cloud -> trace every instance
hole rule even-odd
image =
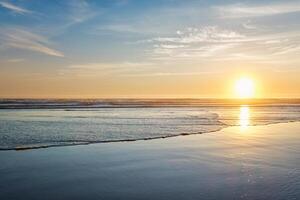
[[[263,61],[282,60],[284,55],[286,58],[292,54],[296,54],[300,52],[300,37],[299,31],[286,31],[274,33],[272,30],[268,31],[260,31],[255,28],[255,31],[244,28],[242,23],[239,31],[237,31],[221,28],[217,26],[210,26],[198,28],[194,28],[192,27],[177,31],[167,37],[158,37],[146,40],[143,40],[143,42],[152,44],[152,49],[145,51],[152,60],[176,62],[179,61],[190,61],[199,62],[204,60],[217,61],[234,61],[238,60],[257,61]],[[290,59],[286,59],[287,63]]]
[[[272,54],[275,55],[282,55],[291,53],[298,52],[299,54],[300,50],[300,44],[296,45],[298,44],[294,45],[296,44],[292,44],[284,47],[279,48],[279,50],[278,50],[274,53]]]
[[[154,47],[168,49],[173,49],[182,48],[186,46],[184,45],[170,44],[161,44],[159,45],[154,45]]]
[[[61,75],[65,75],[86,76],[99,76],[99,75],[103,76],[112,74],[119,75],[130,74],[134,72],[141,72],[148,68],[153,68],[154,64],[153,63],[143,62],[119,62],[117,63],[90,63],[76,64],[70,65],[60,70],[59,69],[59,74]]]
[[[9,28],[4,27],[0,29],[0,49],[14,48],[28,50],[41,53],[52,56],[60,57],[64,57],[64,53],[54,48],[53,47],[53,43],[48,40],[49,37],[55,37],[59,36],[63,34],[70,28],[76,25],[84,22],[90,19],[100,13],[100,11],[96,13],[90,6],[88,1],[84,0],[71,0],[67,1],[64,1],[57,5],[62,6],[63,12],[58,8],[57,13],[51,13],[51,16],[45,15],[41,15],[42,19],[44,19],[43,24],[36,26],[27,27],[26,29],[22,27],[14,26],[9,26],[9,23],[7,23]],[[4,2],[0,0],[0,5],[20,14],[33,13],[32,11],[16,6],[10,3]],[[45,30],[45,34],[41,35],[36,33],[41,30]],[[55,24],[51,24],[53,19],[55,20]],[[35,27],[39,27],[39,30],[35,29]],[[50,24],[47,22],[51,22]]]
[[[172,57],[178,59],[182,58],[186,59],[194,57],[195,58],[211,57],[216,53],[232,47],[241,42],[249,39],[245,36],[235,31],[230,30],[222,29],[216,26],[209,26],[205,27],[199,28],[194,28],[190,27],[184,30],[177,30],[175,35],[171,37],[160,37],[149,40],[149,42],[154,43],[153,48],[154,59],[164,59],[164,57]]]
[[[151,41],[164,42],[171,42],[185,44],[189,44],[207,42],[217,42],[215,43],[224,42],[231,42],[235,41],[239,42],[245,38],[245,36],[237,32],[220,28],[216,26],[207,26],[199,29],[190,27],[185,30],[180,30],[176,31],[176,35],[172,37],[161,37],[155,38]]]
[[[97,13],[92,10],[90,6],[86,0],[69,0],[71,1],[67,1],[67,8],[66,8],[68,11],[69,12],[68,17],[70,20],[70,25],[81,23],[96,16],[97,14],[101,13],[101,10],[97,12]]]
[[[22,62],[25,60],[21,58],[14,58],[12,59],[8,59],[7,62],[13,63],[17,63]]]
[[[108,31],[122,33],[145,33],[145,30],[143,30],[140,28],[127,24],[111,24],[107,25],[101,25],[100,27],[96,27],[96,31]]]
[[[184,72],[164,72],[150,73],[134,74],[129,74],[125,76],[134,77],[151,77],[156,76],[154,77],[161,76],[191,76],[213,74],[217,74],[222,73],[224,72],[220,70],[218,71],[206,71]]]
[[[89,78],[103,76],[110,76],[112,75],[122,77],[142,77],[165,76],[193,76],[198,75],[209,74],[224,73],[220,70],[216,71],[211,70],[201,71],[183,71],[179,72],[174,70],[170,72],[169,70],[166,71],[167,68],[171,66],[170,63],[159,62],[159,64],[152,62],[126,62],[104,63],[87,63],[70,65],[58,71],[58,74],[62,76],[68,76],[87,77]]]
[[[34,33],[20,29],[14,28],[9,28],[11,29],[6,29],[1,31],[0,34],[0,38],[3,42],[6,47],[22,49],[28,50],[41,53],[48,55],[60,57],[64,57],[63,53],[57,50],[53,49],[49,47],[51,44],[48,40],[48,39],[44,37]]]
[[[31,11],[18,6],[12,4],[8,2],[5,2],[1,1],[0,3],[0,7],[1,6],[14,12],[20,14],[29,14],[33,12]]]
[[[274,15],[298,12],[300,11],[300,5],[299,1],[294,3],[290,2],[288,3],[275,4],[263,5],[259,5],[253,6],[240,4],[236,4],[223,6],[214,7],[220,17],[225,18],[235,18],[254,17],[269,16]]]
[[[250,30],[258,29],[257,28],[257,26],[256,26],[250,23],[252,22],[248,20],[247,22],[243,23],[242,24],[243,28]]]

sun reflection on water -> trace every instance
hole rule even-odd
[[[240,107],[239,120],[239,125],[241,129],[242,130],[246,130],[250,124],[250,111],[249,106],[245,105],[243,105]]]

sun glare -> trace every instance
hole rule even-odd
[[[254,84],[253,80],[252,80],[248,78],[243,77],[236,81],[235,86],[235,92],[237,97],[242,98],[250,98],[254,97]]]
[[[246,130],[250,123],[250,110],[248,106],[246,105],[244,105],[240,107],[239,125],[240,125],[241,130]]]

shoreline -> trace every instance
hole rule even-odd
[[[0,152],[3,151],[27,151],[32,150],[43,149],[59,147],[78,146],[85,145],[101,144],[110,143],[123,143],[130,142],[143,141],[154,140],[165,139],[183,136],[199,135],[213,133],[221,131],[227,128],[234,127],[239,127],[239,125],[225,125],[224,127],[220,127],[218,130],[214,130],[205,132],[191,133],[183,133],[175,135],[168,135],[164,136],[152,137],[136,139],[129,139],[117,140],[97,141],[59,141],[62,143],[66,143],[64,144],[53,144],[37,146],[33,146],[25,147],[27,146],[22,147],[8,148],[0,148]],[[248,127],[265,126],[280,124],[299,123],[300,123],[299,119],[294,121],[280,122],[276,122],[265,124],[260,124],[248,125]]]
[[[217,199],[298,199],[300,195],[299,187],[300,175],[299,163],[300,155],[300,122],[293,123],[283,123],[264,126],[250,126],[243,130],[238,127],[229,127],[218,132],[199,135],[190,135],[186,137],[174,137],[162,140],[106,143],[102,144],[70,146],[62,148],[49,148],[36,151],[1,151],[0,182],[0,199],[30,199],[34,200],[42,197],[46,200],[81,199],[155,199],[161,200],[168,199],[202,199],[206,200]]]

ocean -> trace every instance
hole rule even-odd
[[[229,126],[238,126],[243,130],[250,126],[262,125],[300,121],[300,100],[296,99],[268,99],[246,100],[202,99],[123,99],[73,100],[32,99],[1,99],[0,104],[0,150],[17,150],[72,145],[112,142],[143,140],[172,137],[181,135],[200,134],[214,132]]]

